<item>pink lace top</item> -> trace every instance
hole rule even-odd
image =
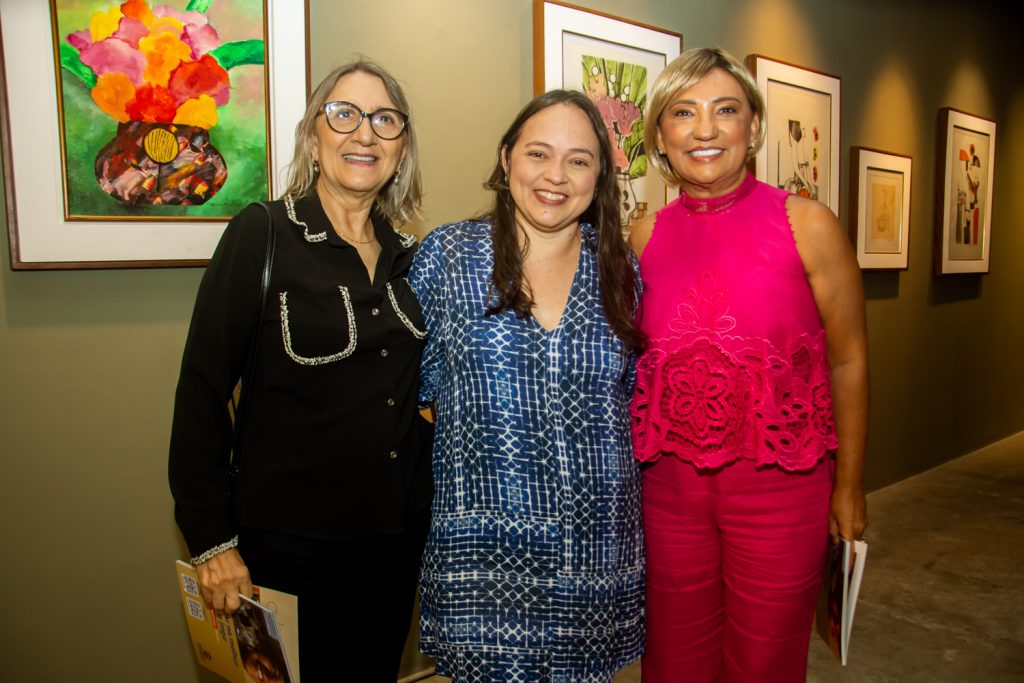
[[[640,262],[644,289],[638,323],[648,338],[648,347],[639,360],[636,392],[631,407],[636,458],[650,462],[671,453],[701,468],[715,468],[742,458],[791,470],[808,470],[836,446],[824,329],[794,241],[785,204],[788,194],[757,181],[750,174],[731,194],[706,200],[682,195],[658,213],[654,230]]]

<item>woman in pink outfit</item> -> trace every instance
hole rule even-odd
[[[749,73],[729,55],[717,49],[689,50],[665,69],[652,87],[645,142],[655,169],[681,190],[680,197],[636,227],[629,240],[639,259],[644,286],[639,323],[649,343],[639,363],[637,388],[632,408],[635,450],[643,465],[643,505],[647,550],[647,648],[642,665],[644,683],[773,682],[805,681],[808,643],[828,540],[860,538],[867,523],[862,477],[868,408],[868,379],[864,304],[860,271],[841,225],[825,205],[758,182],[745,167],[763,141],[764,101]]]

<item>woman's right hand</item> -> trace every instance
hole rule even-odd
[[[240,594],[250,597],[254,594],[248,570],[236,548],[231,548],[196,566],[202,597],[218,611],[234,612],[241,606]]]

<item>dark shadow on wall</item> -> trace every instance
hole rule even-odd
[[[900,276],[903,271],[864,271],[862,275],[865,297],[867,301],[893,299],[899,299]]]
[[[983,290],[983,275],[977,274],[956,274],[958,275],[932,276],[929,294],[929,305],[941,305],[982,299]]]

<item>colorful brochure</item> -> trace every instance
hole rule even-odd
[[[234,614],[218,613],[203,601],[200,593],[197,572],[190,564],[179,560],[176,565],[182,605],[197,661],[203,666],[234,683],[299,683],[297,599],[294,595],[255,586],[254,600],[242,596],[242,606]]]

